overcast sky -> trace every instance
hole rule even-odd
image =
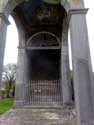
[[[9,19],[11,23],[12,24],[8,26],[7,34],[6,47],[5,52],[4,65],[8,64],[9,63],[17,63],[17,54],[18,54],[17,52],[18,48],[17,50],[18,42],[18,36],[16,27],[14,22],[12,18],[10,16]],[[94,71],[94,0],[85,0],[85,4],[86,8],[90,8],[89,9],[87,16],[86,15],[87,21],[88,30],[89,38],[90,46],[91,56],[93,69]]]

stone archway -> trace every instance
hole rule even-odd
[[[69,5],[71,6],[67,6],[71,9],[70,11],[71,19],[70,17],[70,22],[71,40],[72,50],[73,62],[74,78],[75,88],[75,92],[76,106],[78,118],[78,124],[88,124],[92,122],[90,121],[94,121],[94,102],[93,91],[94,86],[92,78],[92,70],[91,66],[89,49],[87,33],[86,22],[85,15],[87,11],[88,10],[84,8],[83,0],[73,0],[69,2]],[[2,0],[0,5],[1,14],[0,15],[0,48],[1,46],[0,51],[0,75],[1,77],[3,61],[5,44],[5,40],[6,32],[8,21],[7,17],[11,12],[19,3],[23,2],[23,0],[13,0],[5,1],[7,0]],[[17,96],[18,101],[19,99],[19,105],[17,106],[21,106],[23,105],[24,95],[23,96],[24,87],[21,85],[22,81],[20,81],[22,79],[19,79],[19,83],[20,82],[19,86],[17,86],[19,96]],[[22,51],[22,48],[19,53],[20,56],[23,52],[24,53],[24,57],[26,57],[25,51]],[[21,92],[19,88],[23,88]],[[63,0],[62,1],[62,3],[64,3]],[[24,67],[19,67],[22,68]],[[67,50],[66,48],[65,50]],[[22,73],[21,71],[20,73]],[[64,6],[65,8],[65,5]],[[20,59],[21,61],[21,58]],[[24,62],[24,59],[23,60]]]
[[[62,94],[63,102],[69,104],[71,101],[70,87],[69,74],[68,50],[68,38],[67,40],[68,34],[68,25],[67,14],[65,10],[60,4],[54,7],[53,5],[49,5],[53,8],[51,13],[50,13],[49,8],[50,10],[49,6],[48,9],[46,6],[46,13],[43,13],[42,10],[45,8],[41,7],[43,8],[37,8],[41,10],[42,14],[37,16],[38,20],[38,22],[37,22],[36,18],[32,23],[32,16],[31,16],[27,7],[28,5],[32,9],[31,5],[27,3],[29,2],[22,3],[18,5],[14,10],[12,14],[16,20],[19,32],[20,40],[19,47],[18,62],[19,68],[17,74],[17,92],[16,98],[15,105],[19,105],[19,106],[23,104],[24,100],[24,84],[23,86],[24,81],[26,81],[28,63],[26,49],[25,51],[26,42],[30,40],[30,36],[33,34],[35,34],[38,32],[42,33],[43,35],[43,30],[47,33],[51,32],[53,33],[49,33],[53,36],[56,36],[57,42],[58,40],[59,46],[58,46],[60,49],[62,45],[62,50],[63,50],[61,54],[63,61],[62,59],[61,66],[62,64],[61,72]],[[56,14],[57,12],[57,19],[55,19],[55,17],[56,15],[52,14],[52,12],[56,11],[57,10]],[[34,16],[34,12],[40,12],[39,10],[35,10],[35,11],[32,10]],[[24,13],[21,13],[23,17],[22,18],[19,14],[19,11]],[[52,17],[49,20],[49,12]],[[28,17],[24,15],[25,13],[26,11],[28,16]],[[37,27],[39,28],[37,28],[34,26],[38,23]],[[63,28],[62,27],[62,18],[63,20]],[[55,46],[51,46],[54,48],[55,48]],[[33,25],[30,24],[34,23],[33,24]],[[22,9],[24,8],[25,10]],[[43,25],[42,27],[40,26]],[[67,61],[67,66],[66,64]],[[21,100],[19,99],[20,98],[21,98]],[[30,28],[31,26],[31,30]],[[62,28],[63,30],[62,32]],[[56,34],[54,35],[52,34]],[[62,38],[63,36],[63,40]],[[18,92],[19,90],[19,94]],[[45,4],[44,5],[45,7]],[[41,18],[40,17],[41,15]],[[41,23],[40,21],[41,20]],[[63,71],[65,72],[62,72]],[[19,96],[19,98],[18,97]]]

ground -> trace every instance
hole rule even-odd
[[[72,110],[60,108],[61,109],[43,109],[43,108],[41,109],[37,108],[39,109],[32,108],[34,109],[30,108],[26,108],[22,109],[13,109],[3,115],[0,119],[0,125],[76,125],[75,109],[74,111],[72,108]]]

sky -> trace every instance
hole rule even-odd
[[[11,16],[9,18],[10,23],[11,23],[8,27],[7,32],[6,45],[5,49],[4,64],[5,65],[9,63],[17,63],[18,47],[17,49],[19,40],[18,37],[18,35],[15,23]],[[94,0],[84,0],[85,2],[85,7],[88,8],[89,8],[89,10],[86,17],[87,21],[88,32],[89,38],[90,47],[91,57],[93,70],[94,72]]]
[[[7,31],[6,43],[5,52],[4,61],[4,65],[7,65],[9,63],[17,63],[18,48],[18,45],[19,41],[17,29],[14,21],[12,17],[10,16],[9,15],[9,20],[11,24],[8,26]]]

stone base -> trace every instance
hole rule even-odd
[[[14,108],[23,108],[24,106],[24,101],[22,100],[15,100],[14,103]]]
[[[70,109],[75,108],[75,106],[74,102],[69,102],[71,103],[63,103],[63,107],[66,108]]]

